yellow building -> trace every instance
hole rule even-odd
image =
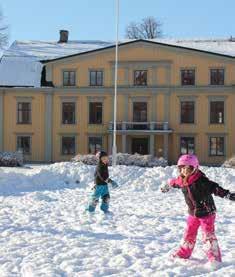
[[[188,41],[146,40],[137,40],[120,43],[119,52],[117,113],[117,147],[119,152],[150,154],[168,159],[173,164],[182,153],[196,153],[203,164],[220,164],[235,153],[235,110],[233,106],[235,102],[235,42],[232,38],[228,40]],[[93,153],[101,148],[111,153],[112,142],[114,86],[114,68],[115,48],[114,44],[100,41],[80,42],[68,42],[66,32],[61,32],[61,39],[58,43],[28,42],[15,42],[1,59],[0,70],[0,151],[12,151],[23,149],[26,160],[35,162],[68,160],[77,153]]]

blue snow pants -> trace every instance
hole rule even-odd
[[[99,202],[99,198],[101,197],[102,201],[100,208],[104,213],[108,212],[110,197],[108,186],[107,184],[102,184],[104,185],[96,185],[93,190],[90,196],[89,205],[87,210],[90,212],[94,212],[96,207]]]

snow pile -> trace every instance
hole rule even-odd
[[[84,183],[84,177],[86,182],[89,180],[92,183],[94,174],[91,174],[91,168],[86,166],[81,167],[79,163],[70,163],[60,163],[54,164],[47,166],[37,166],[34,170],[28,165],[27,176],[25,176],[24,172],[25,168],[15,169],[7,169],[4,171],[0,172],[0,194],[7,195],[14,195],[26,192],[36,191],[53,190],[61,189],[66,188],[73,188],[78,186],[81,187],[85,187],[87,183]],[[78,175],[78,170],[81,175],[83,176]]]
[[[231,168],[235,168],[235,156],[232,157],[224,162],[222,166],[223,167]]]
[[[200,229],[197,243],[191,259],[185,261],[173,260],[169,258],[171,252],[178,246],[183,235],[185,224],[186,207],[181,191],[173,190],[167,194],[162,194],[159,189],[160,185],[177,174],[177,166],[147,168],[131,166],[124,166],[110,167],[110,176],[119,183],[119,188],[111,191],[111,197],[110,208],[114,215],[108,218],[103,215],[97,206],[96,214],[90,216],[84,213],[85,208],[93,181],[94,166],[68,162],[42,166],[31,166],[27,168],[0,168],[0,236],[1,240],[0,255],[1,259],[0,272],[0,277],[17,276],[45,276],[49,277],[72,276],[78,277],[103,276],[133,277],[142,276],[234,276],[235,269],[234,256],[235,252],[234,237],[234,230],[235,222],[232,208],[234,203],[225,199],[215,198],[218,211],[216,230],[217,236],[222,250],[223,262],[219,269],[211,273],[206,265],[207,261],[202,249]],[[202,169],[212,180],[219,181],[221,185],[230,190],[235,190],[235,173],[233,169],[203,167]],[[11,186],[13,192],[5,195],[7,184]]]
[[[0,152],[0,166],[15,167],[19,166],[23,166],[23,156],[22,152],[16,151],[18,152]]]
[[[137,153],[133,155],[125,153],[117,153],[117,164],[120,165],[135,166],[146,167],[163,166],[167,166],[167,161],[163,158],[157,158],[151,155],[143,155],[137,154]],[[83,155],[77,154],[72,160],[72,161],[77,162],[81,162],[88,165],[96,165],[98,161],[98,158],[94,155],[91,154],[87,155]],[[109,165],[112,165],[112,156],[109,156]]]

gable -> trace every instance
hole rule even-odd
[[[197,47],[193,44],[187,43],[189,44],[183,43],[167,43],[154,40],[134,40],[126,42],[119,44],[119,52],[124,48],[135,48],[137,44],[139,47],[156,47],[160,49],[168,49],[169,51],[181,53],[187,53],[192,55],[194,53],[200,55],[225,58],[232,59],[235,59],[235,41],[233,47],[226,51],[221,47],[215,47],[204,45],[206,46],[201,45]],[[104,53],[113,52],[115,48],[115,45],[111,45],[106,47],[105,47],[71,55],[54,59],[41,61],[44,63],[56,63],[61,61],[70,60],[74,58],[79,57],[94,55],[98,55]],[[231,52],[231,55],[227,54]]]

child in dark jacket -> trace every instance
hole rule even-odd
[[[209,262],[221,262],[221,254],[217,239],[215,235],[215,230],[214,225],[216,214],[216,207],[212,195],[213,194],[222,198],[227,198],[233,201],[235,200],[235,193],[230,193],[229,190],[225,190],[216,183],[208,179],[203,172],[198,169],[199,165],[198,158],[194,155],[182,155],[178,161],[178,166],[180,174],[178,178],[170,180],[168,184],[161,188],[162,192],[166,192],[170,190],[171,187],[181,189],[184,195],[185,201],[188,206],[189,215],[187,221],[187,225],[182,243],[178,250],[172,256],[187,259],[190,257],[195,246],[197,234],[200,225],[203,233],[203,241],[205,245],[205,249]]]
[[[115,182],[109,178],[108,163],[108,156],[106,152],[102,151],[98,153],[97,152],[98,160],[98,164],[96,168],[94,176],[95,178],[95,185],[93,189],[93,191],[90,198],[89,205],[87,209],[90,212],[94,212],[97,205],[99,201],[100,196],[102,200],[102,202],[100,208],[104,213],[108,213],[110,197],[110,195],[108,187],[108,183],[111,183],[113,187],[117,186],[116,182]]]

